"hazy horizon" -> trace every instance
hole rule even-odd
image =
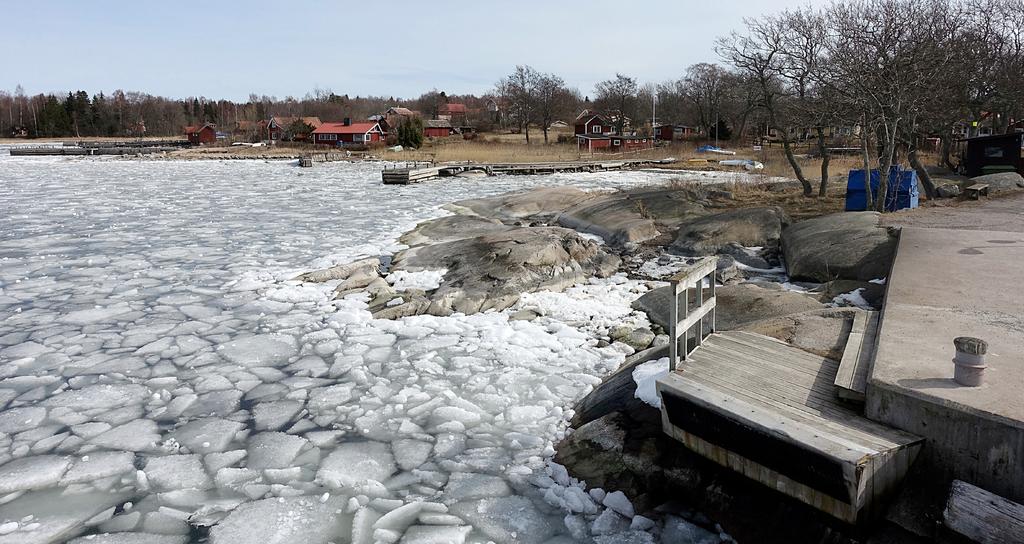
[[[354,96],[381,96],[411,99],[434,88],[452,94],[482,94],[492,89],[496,81],[521,63],[559,76],[586,95],[592,94],[593,84],[620,72],[649,83],[679,78],[691,63],[718,61],[713,49],[714,38],[742,28],[744,16],[756,16],[806,4],[802,1],[786,0],[768,5],[752,0],[732,0],[688,6],[671,1],[633,7],[603,0],[589,3],[586,10],[533,0],[491,6],[462,0],[432,4],[398,1],[384,7],[307,1],[298,6],[259,0],[240,7],[211,3],[186,2],[180,5],[116,2],[89,4],[74,2],[41,2],[6,5],[5,14],[10,21],[33,21],[33,25],[9,25],[7,39],[22,45],[20,54],[5,57],[0,75],[0,89],[12,91],[20,84],[28,95],[84,90],[92,94],[120,89],[176,98],[196,96],[243,101],[251,94],[300,98],[317,88]]]

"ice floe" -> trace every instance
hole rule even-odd
[[[641,172],[450,180],[416,186],[382,186],[377,164],[326,164],[303,170],[283,162],[227,161],[183,162],[0,158],[0,219],[0,544],[66,541],[95,544],[184,543],[200,536],[216,543],[440,542],[558,542],[568,538],[649,541],[663,530],[632,514],[625,497],[588,488],[549,461],[572,416],[571,406],[622,363],[630,348],[617,344],[599,348],[599,340],[614,324],[648,325],[628,304],[649,287],[620,275],[556,293],[533,293],[505,312],[443,317],[419,316],[393,321],[374,320],[359,297],[331,300],[332,284],[314,286],[291,281],[297,273],[366,257],[387,256],[400,248],[396,237],[417,222],[443,214],[441,204],[533,186],[574,183],[584,188],[635,186],[666,180],[663,174]],[[389,276],[399,290],[436,287],[443,270]],[[531,321],[509,320],[511,314],[528,306],[541,316]]]

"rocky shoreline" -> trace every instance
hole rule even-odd
[[[799,533],[779,529],[778,535],[833,534],[846,543],[843,528],[796,504],[757,510],[745,496],[775,496],[690,454],[661,433],[657,410],[635,399],[631,371],[635,364],[661,356],[667,345],[666,289],[662,280],[696,256],[718,255],[719,330],[748,330],[771,336],[813,353],[838,359],[858,306],[878,306],[897,233],[879,225],[879,214],[868,212],[834,214],[793,224],[779,207],[734,208],[728,191],[714,187],[664,187],[588,193],[572,187],[543,188],[456,202],[445,207],[454,214],[423,222],[399,238],[408,247],[389,257],[372,257],[297,276],[303,282],[331,282],[336,297],[364,300],[376,319],[393,319],[411,316],[515,310],[508,319],[536,320],[545,310],[522,303],[526,294],[562,290],[590,279],[622,274],[647,286],[632,305],[649,316],[650,326],[614,325],[597,329],[599,345],[620,344],[631,357],[576,407],[575,430],[557,448],[556,460],[591,487],[622,490],[646,516],[659,517],[658,507],[684,497],[686,501],[671,514],[719,540],[726,532],[697,510],[709,514],[752,541],[762,538],[751,528],[782,511],[801,518]]]

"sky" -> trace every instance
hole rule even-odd
[[[715,38],[743,28],[743,19],[807,4],[809,0],[597,1],[516,0],[508,1],[381,1],[178,1],[172,2],[91,0],[10,2],[4,8],[5,44],[19,46],[0,55],[0,89],[12,91],[20,84],[28,94],[85,90],[91,93],[124,89],[177,98],[194,96],[243,100],[251,94],[299,98],[317,88],[341,94],[413,98],[433,88],[451,94],[484,93],[519,63],[556,74],[588,96],[596,82],[624,73],[644,83],[679,79],[690,64],[719,60],[713,51]]]

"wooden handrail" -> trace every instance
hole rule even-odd
[[[689,347],[689,331],[695,326],[699,327],[695,337],[694,349],[700,346],[704,339],[715,330],[715,312],[716,306],[714,277],[717,267],[717,257],[704,257],[680,271],[669,279],[672,294],[669,319],[670,327],[669,361],[671,370],[678,370],[680,358],[685,361],[692,351]],[[704,278],[708,278],[710,294],[706,301],[704,298]],[[695,308],[690,308],[690,289],[695,291]],[[679,294],[683,294],[682,311],[680,313]],[[680,357],[680,337],[682,341],[682,353]],[[705,335],[705,323],[710,324]]]

